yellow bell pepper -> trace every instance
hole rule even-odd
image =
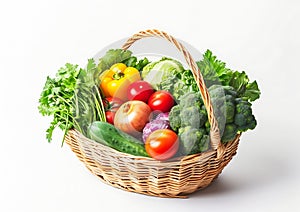
[[[138,70],[136,68],[130,67],[126,67],[126,65],[122,63],[117,63],[112,66],[109,70],[106,70],[100,78],[101,82],[100,84],[100,88],[101,88],[105,97],[115,97],[119,98],[123,100],[127,100],[127,93],[128,87],[131,83],[136,81],[141,80],[140,74]]]

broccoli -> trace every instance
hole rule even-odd
[[[181,97],[179,105],[173,106],[169,114],[169,117],[170,125],[173,130],[177,132],[181,127],[191,126],[197,129],[198,129],[204,125],[207,120],[207,113],[205,107],[203,107],[203,103],[200,94],[192,92],[189,92]]]
[[[207,151],[210,147],[210,139],[209,135],[210,131],[210,124],[208,120],[208,115],[202,99],[200,93],[189,92],[180,97],[179,104],[172,108],[169,114],[170,125],[173,130],[178,133],[180,140],[180,154],[184,155],[197,153]],[[217,120],[221,136],[221,141],[225,143],[233,140],[238,132],[243,132],[249,129],[254,129],[256,125],[256,120],[252,113],[251,104],[249,101],[238,97],[237,93],[234,88],[230,86],[212,85],[208,89],[214,110],[214,114]]]
[[[169,120],[170,126],[173,130],[177,132],[181,126],[181,120],[180,115],[181,109],[179,105],[175,105],[175,107],[174,105],[169,113]]]
[[[247,101],[240,98],[237,98],[236,101],[236,115],[235,113],[234,123],[237,125],[238,131],[242,131],[243,132],[249,129],[253,129],[256,127],[257,123],[255,118],[253,114],[252,113],[251,103]]]
[[[207,119],[206,111],[200,110],[200,108],[196,106],[189,106],[191,107],[184,108],[181,110],[180,115],[181,122],[181,126],[185,127],[186,126],[191,126],[197,128],[197,129],[203,126]]]
[[[205,136],[204,134],[200,140],[199,145],[198,152],[202,152],[207,151],[210,147],[210,138],[208,134],[205,134]]]
[[[195,106],[200,107],[203,103],[200,93],[190,92],[189,92],[184,95],[180,97],[180,103],[179,103],[182,108],[190,107],[191,106]]]
[[[192,127],[193,126],[188,126],[179,129],[179,133],[178,133],[180,140],[180,151],[182,155],[186,155],[198,153],[200,149],[205,149],[207,148],[202,146],[206,146],[206,142],[205,141],[203,142],[204,144],[201,143],[201,139],[205,136],[206,132],[204,128],[197,129]]]
[[[238,131],[237,128],[238,127],[234,124],[226,124],[225,127],[222,137],[222,139],[221,139],[223,143],[225,143],[234,139]]]
[[[210,96],[214,110],[215,117],[217,118],[218,124],[221,134],[223,134],[225,129],[225,125],[229,123],[233,123],[234,122],[235,110],[235,101],[234,101],[237,95],[237,94],[233,87],[229,86],[216,85],[212,85],[208,90],[209,90]]]

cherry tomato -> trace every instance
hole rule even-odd
[[[179,148],[179,140],[177,134],[171,130],[167,129],[160,129],[151,133],[146,140],[145,147],[147,153],[153,158],[157,160],[166,160],[174,156],[178,150]]]
[[[103,100],[103,104],[105,109],[105,113],[107,122],[111,124],[114,124],[114,120],[115,114],[120,107],[123,103],[124,102],[120,99],[112,97],[108,97]]]
[[[148,104],[152,110],[153,111],[169,112],[171,108],[172,108],[174,104],[174,100],[172,96],[169,92],[165,91],[155,91],[150,97],[148,101]]]
[[[106,121],[111,124],[115,124],[114,123],[115,112],[110,111],[106,111],[105,113],[106,117]]]
[[[146,103],[147,103],[148,100],[150,96],[154,93],[154,89],[152,87],[148,82],[144,81],[136,81],[129,85],[127,95],[129,100],[137,100],[142,101]]]

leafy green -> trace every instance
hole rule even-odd
[[[128,67],[133,67],[140,71],[148,64],[150,63],[148,59],[146,57],[142,59],[138,60],[137,57],[133,56],[129,57],[131,58],[126,59],[123,61],[122,62]]]
[[[217,57],[213,55],[211,51],[207,50],[203,56],[203,60],[196,62],[202,74],[205,81],[206,86],[209,87],[215,84],[219,84],[231,86],[237,91],[238,97],[242,97],[242,98],[250,101],[254,101],[260,97],[260,91],[258,85],[256,81],[250,82],[250,81],[247,75],[244,71],[240,72],[238,71],[234,71],[226,67],[226,63],[223,62],[217,59]]]
[[[258,87],[258,85],[256,81],[254,81],[246,85],[246,89],[243,96],[241,97],[244,97],[250,101],[254,101],[260,97],[260,91]]]
[[[63,67],[59,69],[54,78],[48,76],[40,96],[38,110],[44,116],[53,116],[53,119],[49,127],[46,131],[46,137],[49,143],[52,139],[53,131],[58,127],[64,131],[64,137],[69,129],[74,128],[86,135],[86,131],[89,124],[96,120],[105,121],[104,110],[102,100],[101,93],[97,85],[99,85],[99,75],[108,68],[115,63],[123,61],[131,57],[131,52],[126,50],[118,49],[112,49],[106,52],[105,56],[100,59],[97,66],[94,59],[89,59],[87,66],[85,69],[80,68],[76,65],[68,63]]]
[[[76,83],[80,70],[77,65],[73,65],[68,62],[65,66],[59,69],[54,78],[51,78],[48,76],[43,89],[40,96],[38,109],[40,113],[44,116],[53,116],[53,119],[49,127],[46,131],[46,137],[49,143],[51,142],[54,129],[58,127],[64,131],[64,135],[66,134],[67,130],[73,127],[72,104],[72,100],[74,93]]]
[[[74,127],[80,132],[84,135],[87,136],[88,127],[92,122],[97,121],[106,121],[101,93],[98,85],[100,84],[99,76],[106,70],[114,64],[120,62],[124,61],[130,57],[132,53],[128,50],[116,49],[112,49],[107,51],[105,55],[99,59],[98,66],[93,59],[88,60],[87,68],[81,71],[79,75],[73,104],[74,104],[73,116],[75,121]]]
[[[111,66],[116,63],[124,61],[130,58],[132,54],[132,52],[128,50],[116,49],[109,49],[104,56],[99,59],[99,62],[97,66],[97,70],[93,71],[93,79],[89,79],[90,82],[94,81],[92,80],[94,79],[97,85],[98,83],[99,85],[99,75]]]
[[[163,57],[161,60],[150,63],[143,68],[142,73],[142,77],[145,81],[149,82],[156,90],[162,89],[160,87],[161,83],[170,78],[176,77],[178,73],[180,73],[184,71],[183,66],[178,61],[168,58]]]
[[[105,117],[102,100],[100,92],[98,87],[94,79],[94,74],[98,71],[95,63],[93,59],[88,59],[87,69],[82,69],[78,77],[73,102],[73,106],[72,115],[74,118],[74,128],[86,136],[88,125],[96,120],[105,121]]]

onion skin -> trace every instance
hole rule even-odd
[[[135,136],[139,136],[141,133],[144,127],[149,121],[151,114],[151,110],[149,106],[145,103],[141,101],[136,100],[130,101],[123,103],[117,111],[114,118],[114,123],[115,127],[131,135]]]

